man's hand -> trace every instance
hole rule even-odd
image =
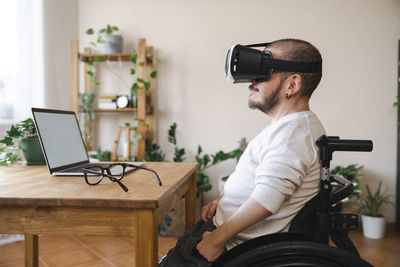
[[[199,252],[208,262],[212,262],[214,261],[224,252],[225,248],[225,244],[223,243],[221,244],[215,240],[215,232],[207,232],[207,231],[202,234],[203,239],[198,243],[196,247]]]
[[[265,208],[255,200],[250,197],[228,220],[218,227],[212,232],[203,232],[203,239],[198,243],[196,247],[200,254],[210,262],[215,261],[224,251],[226,242],[233,237],[247,228],[272,215],[270,211]],[[208,204],[203,210],[202,215],[207,213],[212,207],[207,208]],[[219,198],[214,201],[219,201]]]
[[[201,217],[204,222],[208,221],[209,220],[213,217],[215,213],[219,202],[222,197],[222,195],[218,197],[218,198],[206,205],[202,208],[202,212]]]

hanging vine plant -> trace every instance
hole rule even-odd
[[[137,77],[135,81],[132,85],[131,87],[131,91],[135,92],[142,86],[146,89],[146,93],[150,88],[151,84],[150,80],[156,78],[158,74],[156,69],[156,65],[159,61],[155,59],[153,54],[151,60],[152,61],[153,69],[149,74],[145,74],[147,75],[147,80],[144,80],[138,77]],[[131,54],[130,61],[132,65],[130,69],[130,73],[131,75],[135,75],[136,74],[137,62],[137,57],[138,57],[136,49],[132,49]]]

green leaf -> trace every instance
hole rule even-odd
[[[135,55],[130,57],[130,61],[134,64],[138,63],[137,62],[137,56]]]
[[[94,30],[91,28],[87,30],[86,33],[86,34],[90,35],[94,34]]]
[[[93,42],[90,42],[91,45],[95,47],[96,47],[96,43],[92,41]]]
[[[176,131],[177,125],[175,121],[170,127],[168,131],[168,139],[169,143],[174,144],[172,145],[176,145]]]
[[[130,74],[133,75],[136,73],[135,69],[131,68],[130,70]]]
[[[97,40],[98,43],[105,43],[105,42],[100,35]]]
[[[138,140],[142,140],[143,138],[144,137],[140,134],[136,132],[135,131],[134,138]]]
[[[150,78],[154,78],[153,79],[157,77],[157,71],[155,70],[153,70],[150,75],[152,77]]]
[[[88,62],[88,66],[92,67],[93,65],[94,67],[94,64],[92,60],[89,60]]]
[[[116,26],[114,26],[110,29],[112,29],[113,32],[114,30],[114,32],[119,30],[120,29]]]
[[[1,159],[0,165],[6,165],[11,164],[17,161],[22,160],[22,158],[20,157],[15,153],[10,152],[6,153],[5,152],[0,154],[0,161]]]
[[[240,149],[235,149],[235,150],[231,152],[231,153],[233,157],[234,158],[239,159],[242,155],[244,151]]]
[[[100,146],[98,148],[97,146],[96,153],[95,155],[91,155],[91,158],[96,158],[94,159],[102,160],[102,150]]]
[[[96,56],[94,59],[95,62],[103,62],[103,60],[100,56]]]
[[[20,137],[27,137],[36,136],[36,128],[34,122],[32,118],[28,118],[20,122],[21,123],[17,125],[17,129],[18,127],[20,131]]]
[[[173,160],[175,161],[173,162],[183,162],[185,159],[184,154],[185,156],[185,150],[184,148],[180,149],[179,150],[176,146],[175,151],[175,156]]]
[[[16,138],[23,137],[23,133],[19,127],[17,127],[13,125],[12,125],[9,131],[7,131],[8,136],[12,138]]]
[[[95,87],[99,86],[100,84],[101,83],[94,80],[92,80],[91,83],[92,86]]]
[[[112,29],[110,25],[111,24],[107,24],[107,34],[111,34],[112,33]]]
[[[151,85],[151,83],[149,82],[144,82],[145,89],[148,90],[150,89]]]
[[[132,93],[133,92],[137,92],[139,88],[138,84],[136,83],[134,83],[131,88]]]
[[[164,161],[165,156],[163,152],[161,150],[159,145],[155,143],[153,143],[148,139],[146,139],[145,141],[146,143],[146,147],[145,160],[148,161],[156,161],[160,162]]]
[[[137,78],[137,82],[144,83],[144,80],[140,78]]]
[[[89,76],[93,77],[94,74],[93,71],[90,70],[86,72]]]
[[[99,33],[104,33],[108,30],[104,28],[102,29],[101,30],[100,28]]]
[[[133,56],[137,56],[136,53],[136,49],[133,48],[131,52],[131,53]]]
[[[204,167],[206,167],[210,161],[210,158],[208,154],[207,154],[203,156],[203,163]]]
[[[0,143],[2,143],[6,145],[7,146],[11,146],[15,143],[13,143],[13,139],[11,137],[7,136],[5,137],[3,138],[5,139],[0,140]]]

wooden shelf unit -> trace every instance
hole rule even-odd
[[[103,61],[109,60],[112,61],[120,61],[129,62],[132,55],[124,53],[112,54],[92,54],[90,48],[86,48],[84,53],[79,53],[79,44],[78,40],[72,40],[70,44],[71,48],[71,52],[70,56],[71,60],[71,64],[70,68],[71,74],[71,109],[78,115],[79,79],[79,66],[80,62],[84,62],[84,85],[83,92],[93,92],[91,81],[92,77],[86,73],[91,68],[88,64],[90,58],[101,57]],[[153,80],[148,91],[142,86],[139,87],[137,95],[137,108],[111,109],[94,109],[94,112],[100,114],[108,112],[131,112],[135,112],[138,120],[137,131],[143,138],[137,141],[138,143],[138,154],[135,160],[142,160],[145,156],[145,140],[148,139],[153,140],[154,132],[153,121],[154,123],[153,109],[154,99],[153,101],[154,84]],[[143,37],[138,39],[136,71],[137,77],[143,80],[146,80],[147,74],[153,70],[153,65],[154,49],[150,46],[146,46],[146,41]],[[146,94],[149,101],[146,104]],[[115,128],[117,130],[118,126],[117,124]]]

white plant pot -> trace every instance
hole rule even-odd
[[[106,35],[102,36],[103,40],[104,40],[103,47],[103,53],[106,54],[122,53],[123,47],[123,40],[122,36],[116,35]]]
[[[386,218],[384,217],[375,217],[364,215],[362,215],[361,220],[362,220],[363,232],[364,236],[368,238],[375,239],[379,239],[384,237],[385,236],[386,224]]]

